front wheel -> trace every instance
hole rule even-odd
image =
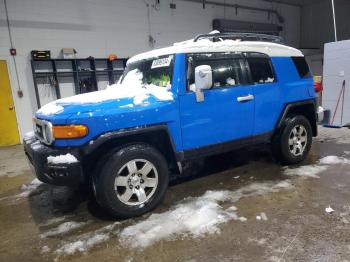
[[[280,161],[284,164],[295,164],[300,162],[304,160],[310,150],[312,143],[312,129],[308,119],[301,115],[297,115],[286,119],[283,124],[281,129],[279,133],[275,135],[272,144],[273,153],[276,159]]]
[[[96,200],[104,209],[114,216],[120,218],[127,218],[141,215],[155,208],[163,200],[169,181],[168,167],[165,159],[157,149],[145,144],[137,144],[122,148],[108,158],[101,171],[94,179],[94,185]]]

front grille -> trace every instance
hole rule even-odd
[[[37,123],[35,123],[35,134],[37,138],[41,140],[44,139],[43,128],[43,126]]]

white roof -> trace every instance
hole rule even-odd
[[[266,54],[272,57],[282,57],[299,56],[303,56],[301,51],[292,47],[276,43],[269,42],[251,41],[229,40],[225,40],[217,42],[213,42],[208,39],[203,39],[196,42],[192,40],[184,41],[186,42],[176,43],[172,46],[154,50],[139,54],[130,58],[127,63],[130,63],[141,60],[148,59],[164,55],[180,53],[191,53],[214,52],[257,52]]]

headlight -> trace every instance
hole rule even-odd
[[[44,128],[44,139],[45,139],[47,144],[51,144],[52,143],[54,139],[52,133],[52,124],[50,122],[46,122],[46,123],[43,128]]]
[[[86,126],[82,125],[58,125],[52,127],[53,138],[62,139],[76,138],[80,138],[86,136],[88,133],[88,129]]]

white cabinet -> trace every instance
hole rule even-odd
[[[334,125],[346,125],[350,124],[350,40],[346,40],[344,41],[325,43],[324,54],[323,77],[323,85],[324,87],[322,103],[324,108],[331,110],[331,121],[335,111],[337,102],[339,98],[338,108],[335,116]],[[341,95],[342,84],[345,79],[345,92],[343,93],[344,99]],[[342,122],[341,120],[342,112],[343,112]]]

